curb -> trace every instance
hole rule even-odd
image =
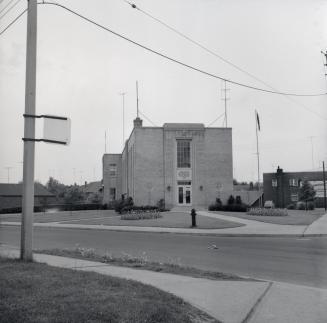
[[[205,232],[205,230],[213,230],[211,229],[200,229],[204,232],[194,232],[172,231],[168,230],[177,228],[161,228],[161,231],[151,230],[144,230],[144,227],[136,227],[139,229],[127,229],[123,227],[121,228],[106,226],[94,228],[95,227],[77,227],[61,225],[48,225],[44,224],[40,225],[34,224],[34,227],[43,228],[62,229],[85,230],[99,230],[104,231],[125,232],[144,233],[167,234],[195,235],[204,236],[234,237],[274,237],[278,238],[283,237],[285,238],[290,237],[323,237],[327,236],[327,233],[308,234],[298,233],[286,233],[284,234],[280,233],[276,234],[270,233],[265,234],[263,233],[239,233],[209,232]],[[1,223],[0,221],[0,226],[15,226],[13,227],[21,226],[20,222],[11,222]],[[226,230],[224,229],[215,229],[218,230]],[[151,227],[145,227],[148,228],[153,228]]]

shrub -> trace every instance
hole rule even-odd
[[[237,195],[239,196],[236,196],[235,203],[237,205],[241,205],[242,203],[241,196]]]
[[[227,202],[228,205],[233,205],[235,203],[235,199],[233,195],[230,195]]]
[[[305,203],[303,202],[298,202],[296,206],[296,209],[299,210],[305,210]]]
[[[120,214],[123,212],[127,212],[128,211],[133,207],[134,203],[132,197],[128,197],[127,199],[122,198],[122,199],[117,201],[115,207],[115,211]]]
[[[261,216],[287,216],[288,214],[286,209],[280,209],[276,208],[272,209],[258,208],[252,208],[246,213],[250,215]]]
[[[293,204],[289,204],[286,208],[290,210],[291,210],[295,209],[295,205]]]
[[[121,215],[121,220],[139,220],[150,219],[154,219],[161,218],[162,217],[159,211],[157,210],[155,211],[136,212],[128,212]]]
[[[163,212],[161,211],[165,211],[165,201],[164,199],[160,199],[157,203],[157,209],[158,207],[159,211]]]
[[[313,202],[309,202],[307,205],[308,210],[314,210],[315,208],[314,203]]]
[[[214,204],[209,205],[208,210],[211,211],[219,211],[223,210],[223,206],[221,201],[220,198],[216,198],[216,200]]]
[[[223,208],[224,211],[239,212],[246,212],[247,210],[247,206],[244,204],[234,204],[232,205],[225,205]]]

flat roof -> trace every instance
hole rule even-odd
[[[162,126],[165,128],[184,128],[188,129],[193,128],[203,128],[205,127],[204,124],[200,123],[166,123]]]

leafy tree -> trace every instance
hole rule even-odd
[[[307,205],[308,201],[313,201],[316,194],[316,191],[315,191],[313,186],[306,180],[307,181],[304,181],[302,186],[299,191],[299,197],[300,201],[304,201],[306,205],[306,211],[307,209]]]
[[[75,204],[84,200],[84,193],[79,186],[71,186],[65,191],[64,195],[64,199],[67,204]]]
[[[67,186],[57,180],[52,177],[51,176],[46,184],[46,188],[47,188],[49,192],[53,193],[58,198],[63,198],[67,189]]]

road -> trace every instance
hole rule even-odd
[[[240,275],[323,288],[327,288],[327,238],[311,238],[231,237],[204,236],[160,233],[120,232],[111,231],[45,228],[35,227],[34,232],[34,248],[41,249],[64,248],[74,248],[78,244],[82,247],[94,248],[98,254],[108,252],[113,255],[120,256],[124,253],[132,256],[147,257],[149,260],[172,263],[195,267],[207,270],[239,274]],[[20,241],[20,227],[0,226],[0,243],[19,247]]]

